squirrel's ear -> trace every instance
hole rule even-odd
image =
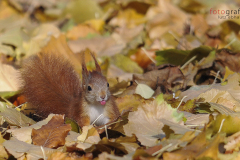
[[[96,70],[97,72],[101,73],[101,69],[93,53],[91,51],[90,53],[93,58],[95,62]]]
[[[87,82],[89,75],[89,73],[86,66],[85,61],[85,52],[83,51],[81,52],[82,56],[82,83],[84,86]]]

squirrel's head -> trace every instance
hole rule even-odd
[[[90,72],[89,74],[87,83],[84,85],[85,95],[86,100],[92,103],[98,104],[105,105],[106,101],[108,100],[110,96],[109,85],[105,77],[100,73],[96,71],[92,71],[94,72]]]
[[[110,96],[109,85],[107,81],[106,77],[103,76],[101,72],[101,69],[94,55],[90,52],[95,62],[96,70],[92,71],[94,72],[89,72],[86,67],[85,60],[84,62],[85,57],[83,53],[82,70],[82,87],[84,91],[85,97],[87,101],[94,104],[98,104],[105,105],[106,101],[108,100]]]

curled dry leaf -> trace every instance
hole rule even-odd
[[[141,84],[145,84],[152,88],[154,90],[158,89],[156,88],[159,87],[160,87],[162,92],[166,93],[173,92],[177,91],[178,89],[182,89],[184,85],[185,79],[184,81],[184,76],[179,68],[180,67],[178,67],[171,65],[160,65],[153,70],[145,73],[141,75],[134,74],[133,77],[133,81],[137,81],[137,83]],[[133,86],[136,85],[134,82]]]
[[[71,125],[69,124],[64,124],[64,116],[62,115],[56,115],[47,123],[49,124],[44,125],[39,129],[33,129],[32,134],[33,144],[42,146],[50,148],[55,148],[65,144],[65,139],[68,133],[71,129]]]

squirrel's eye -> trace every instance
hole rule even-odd
[[[88,91],[91,91],[92,89],[89,85],[88,87]]]
[[[107,87],[109,87],[109,83],[107,83]]]

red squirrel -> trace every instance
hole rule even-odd
[[[96,69],[91,72],[87,70],[85,62],[85,57],[83,52],[82,69],[82,84],[79,76],[74,69],[70,62],[62,57],[54,53],[48,54],[39,53],[27,59],[22,68],[21,73],[21,79],[23,80],[22,89],[22,93],[25,97],[27,102],[36,108],[37,114],[43,117],[47,117],[50,113],[59,114],[65,114],[65,116],[74,120],[78,123],[80,127],[91,124],[95,120],[102,114],[103,114],[95,123],[97,126],[105,124],[119,117],[120,115],[118,108],[109,90],[109,85],[106,78],[102,75],[100,67],[95,57],[91,52],[91,54],[95,62]]]

